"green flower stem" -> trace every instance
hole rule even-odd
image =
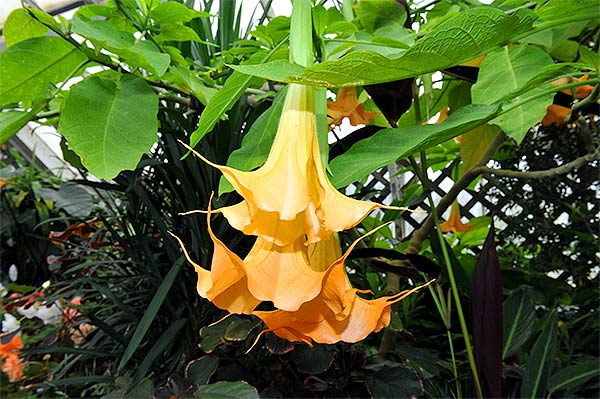
[[[432,196],[428,192],[428,198],[436,228],[436,232],[439,240],[450,283],[452,288],[452,292],[455,302],[460,324],[469,362],[473,377],[478,398],[483,398],[483,394],[477,371],[470,338],[458,292],[457,286],[446,245],[446,242],[441,231],[439,224],[439,219],[435,205]]]
[[[343,0],[342,7],[342,12],[343,16],[346,21],[350,22],[354,19],[353,6],[353,0]]]
[[[453,369],[453,374],[455,378],[456,390],[457,398],[462,398],[462,392],[458,375],[458,371],[452,338],[450,331],[451,323],[451,318],[450,295],[447,302],[446,302],[440,286],[436,282],[436,292],[430,285],[428,288],[430,292],[446,328],[447,336],[451,352],[451,357]],[[427,162],[426,153],[424,150],[420,152],[420,165],[413,156],[409,156],[409,160],[413,168],[415,174],[423,186],[424,190],[431,200],[430,189],[430,182],[427,173]],[[422,116],[421,114],[419,98],[419,87],[415,79],[413,83],[413,107],[415,115],[415,121],[420,125]],[[430,200],[431,205],[433,205]]]
[[[293,0],[293,5],[290,30],[290,61],[305,67],[307,67],[313,64],[313,54],[312,23],[311,0]]]
[[[458,375],[458,371],[452,337],[450,332],[451,322],[451,310],[450,306],[451,302],[450,296],[446,302],[440,286],[434,282],[435,288],[431,284],[427,287],[433,299],[437,309],[446,327],[446,333],[450,349],[453,373],[456,387],[456,397],[460,399],[462,396],[462,392]]]
[[[469,334],[466,324],[458,292],[458,290],[450,260],[442,233],[439,224],[439,219],[435,205],[430,190],[430,182],[427,172],[428,168],[426,154],[424,150],[420,152],[421,171],[417,175],[424,187],[424,190],[427,194],[430,205],[432,216],[436,226],[436,230],[442,251],[454,298],[464,341],[467,352],[468,359],[471,369],[478,397],[483,399],[483,394],[477,371]],[[414,99],[412,103],[419,104],[418,92],[418,87],[415,82]],[[415,120],[420,122],[421,118],[420,110],[417,105],[415,108]],[[448,329],[446,329],[451,347],[451,351],[454,352],[450,334]],[[444,320],[447,326],[450,324],[450,316],[448,313],[448,317]],[[453,366],[456,370],[456,363],[453,355]],[[415,171],[418,170],[418,165],[413,164],[415,167]]]

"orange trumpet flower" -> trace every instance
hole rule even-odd
[[[364,110],[364,105],[358,102],[356,87],[352,86],[348,86],[339,88],[335,101],[328,101],[327,104],[328,122],[330,126],[339,126],[345,117],[348,117],[351,125],[356,126],[362,124],[368,124],[377,116],[378,112],[372,112]]]
[[[247,172],[212,163],[185,144],[184,145],[207,163],[219,169],[245,201],[235,205],[219,209],[233,227],[249,235],[259,236],[278,245],[292,244],[300,237],[307,237],[307,243],[313,243],[330,237],[333,232],[345,230],[355,226],[372,211],[379,208],[400,209],[385,206],[380,204],[352,199],[342,194],[334,188],[328,179],[321,158],[318,143],[312,91],[310,87],[290,83],[277,133],[267,160],[264,165],[255,171]]]
[[[356,342],[388,325],[390,321],[391,305],[417,289],[368,301],[356,295],[367,292],[352,288],[346,273],[345,260],[358,241],[354,242],[343,256],[336,233],[357,225],[368,213],[378,208],[404,209],[348,198],[336,190],[327,178],[318,145],[312,88],[293,84],[288,89],[277,133],[268,158],[264,165],[255,171],[247,172],[212,163],[199,154],[195,154],[209,164],[219,169],[243,198],[241,203],[213,211],[209,208],[207,212],[208,231],[215,247],[210,270],[205,269],[193,261],[179,238],[175,237],[183,249],[186,259],[194,266],[198,276],[197,289],[199,295],[211,301],[218,307],[232,313],[253,314],[262,319],[270,331],[292,341],[331,343],[341,341]],[[233,227],[257,239],[249,252],[243,260],[216,237],[210,225],[210,216],[216,212],[222,213]],[[260,302],[270,302],[277,309],[271,312],[255,311]],[[374,234],[375,229],[365,235]]]

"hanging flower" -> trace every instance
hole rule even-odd
[[[556,104],[550,104],[547,109],[547,112],[541,122],[542,126],[550,126],[554,124],[560,126],[565,124],[567,118],[571,112],[571,108]],[[582,99],[590,95],[593,90],[594,86],[588,85],[584,85],[575,87],[575,94],[578,99]],[[589,76],[585,75],[580,78],[575,78],[570,81],[568,78],[564,77],[552,82],[553,87],[557,87],[569,84],[588,80]],[[570,96],[573,94],[571,89],[563,89],[561,92]]]
[[[209,208],[207,212],[208,231],[214,246],[211,268],[207,270],[192,260],[181,240],[174,235],[183,249],[185,257],[194,267],[198,275],[197,290],[200,296],[208,299],[218,307],[232,313],[253,314],[262,319],[271,332],[292,341],[315,342],[356,342],[388,325],[390,320],[391,305],[405,297],[407,291],[390,297],[367,300],[356,294],[369,292],[352,288],[347,276],[344,263],[349,253],[359,241],[354,242],[342,257],[336,233],[356,225],[374,209],[387,207],[379,204],[351,199],[338,192],[327,179],[318,144],[312,91],[310,87],[291,84],[288,90],[278,130],[268,158],[263,166],[250,173],[212,163],[196,153],[204,161],[220,170],[244,199],[241,203],[213,211]],[[210,216],[216,212],[222,213],[233,227],[257,238],[249,253],[243,260],[230,250],[215,235],[210,225]],[[257,306],[263,302],[271,303],[277,309],[270,312],[256,311]],[[366,234],[373,234],[377,229]]]
[[[355,226],[372,211],[379,208],[401,209],[364,201],[355,200],[345,196],[335,189],[328,179],[321,158],[317,137],[312,88],[290,83],[277,133],[267,160],[263,166],[252,172],[240,171],[230,167],[214,164],[195,151],[196,155],[209,164],[219,169],[245,201],[235,205],[219,209],[233,227],[248,235],[255,235],[279,245],[287,245],[296,242],[298,238],[303,237],[310,243],[329,238],[333,232],[345,230]]]
[[[472,226],[468,224],[463,223],[461,220],[460,208],[458,203],[456,200],[452,203],[450,215],[447,221],[440,224],[441,232],[465,232],[471,230]]]
[[[359,103],[357,98],[356,87],[352,86],[347,86],[339,89],[335,101],[328,101],[327,104],[328,122],[330,126],[339,126],[345,117],[348,117],[350,124],[354,126],[362,124],[368,124],[377,116],[378,112],[373,112],[365,111],[363,104]]]

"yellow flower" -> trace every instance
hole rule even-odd
[[[348,87],[343,87],[339,89],[335,101],[327,101],[328,122],[330,126],[339,126],[345,117],[348,117],[350,124],[354,126],[362,124],[368,124],[377,116],[378,112],[373,112],[365,111],[363,104],[358,103],[356,89],[353,85]]]
[[[201,159],[220,170],[244,199],[241,203],[212,212],[209,205],[207,213],[208,232],[215,246],[210,271],[195,263],[187,252],[182,241],[174,235],[183,249],[185,257],[195,268],[198,275],[197,292],[219,307],[232,313],[253,314],[262,319],[270,331],[292,341],[331,343],[341,341],[356,342],[388,325],[390,321],[391,305],[415,290],[400,293],[394,296],[368,300],[358,296],[369,292],[352,288],[345,270],[345,260],[358,241],[354,242],[343,256],[336,233],[356,225],[374,209],[391,207],[349,198],[336,191],[327,178],[318,146],[312,88],[293,84],[289,86],[277,134],[267,160],[263,166],[250,173],[212,163],[196,153]],[[215,235],[210,225],[210,216],[216,212],[222,213],[233,227],[257,238],[248,255],[242,259],[223,244]],[[257,306],[263,302],[271,302],[275,311],[256,311]],[[376,228],[365,235],[374,234]]]
[[[219,169],[245,201],[235,205],[219,209],[233,227],[249,235],[255,235],[279,245],[286,245],[296,242],[299,237],[306,237],[306,243],[313,243],[330,237],[333,232],[345,230],[355,226],[374,209],[387,207],[380,204],[351,199],[337,191],[328,180],[320,155],[317,137],[312,88],[290,83],[277,133],[267,160],[264,165],[255,171],[247,172],[212,163],[199,154],[194,152],[199,157],[209,164]]]
[[[462,223],[459,205],[457,201],[454,201],[451,207],[450,215],[447,221],[440,224],[440,228],[442,232],[465,232],[471,230],[472,226],[468,224]]]

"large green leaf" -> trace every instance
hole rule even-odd
[[[520,289],[510,295],[503,303],[503,349],[502,358],[505,359],[515,354],[527,340],[531,334],[533,326],[536,320],[534,303],[526,289]]]
[[[582,363],[565,368],[552,375],[549,384],[548,390],[552,393],[562,390],[575,388],[582,385],[590,379],[599,375],[600,375],[600,359],[593,359],[595,360],[586,361]]]
[[[8,17],[2,29],[2,31],[7,47],[10,47],[16,43],[35,37],[44,36],[50,29],[32,17],[26,9],[20,8],[14,10]]]
[[[433,125],[383,129],[374,135],[355,144],[345,153],[332,160],[330,167],[333,175],[332,182],[337,187],[342,187],[369,174],[379,168],[392,163],[413,153],[438,144],[472,129],[492,119],[500,108],[496,105],[469,105],[458,110],[442,123]]]
[[[267,158],[277,130],[283,107],[287,90],[282,90],[275,98],[271,107],[257,118],[243,139],[240,148],[232,152],[227,161],[228,166],[244,171],[249,171],[263,164]],[[219,187],[219,194],[226,193],[234,190],[232,185],[222,176]]]
[[[529,398],[533,399],[546,396],[546,390],[550,375],[553,366],[558,334],[558,314],[555,308],[548,316],[544,329],[536,341],[528,362],[526,368],[521,386],[520,394],[522,398]]]
[[[536,46],[528,45],[518,45],[500,49],[488,55],[481,64],[477,82],[472,86],[472,102],[478,104],[491,104],[512,93],[517,91],[537,75],[539,70],[553,64],[552,58],[544,51]],[[520,106],[494,119],[491,123],[497,125],[508,135],[520,143],[529,129],[543,118],[547,108],[552,102],[554,94],[550,93]],[[528,93],[534,94],[542,88],[538,88]]]
[[[206,134],[210,132],[219,120],[239,99],[252,82],[253,77],[235,70],[232,75],[228,78],[222,88],[216,93],[212,97],[202,113],[198,123],[198,127],[192,134],[190,138],[190,144],[193,148]],[[266,61],[270,57],[271,53],[257,52],[248,61],[249,64],[259,64]]]
[[[229,382],[231,381],[220,381],[212,384],[200,386],[196,391],[194,397],[198,397],[204,399],[258,399],[259,397],[258,393],[255,388],[245,382],[241,381]]]
[[[65,136],[69,143],[69,147],[80,156],[83,164],[95,176],[102,179],[114,178],[120,171],[135,168],[142,155],[148,152],[157,139],[157,126],[158,98],[152,89],[141,79],[131,75],[118,75],[114,80],[107,75],[94,75],[73,86],[62,107],[59,128],[59,132]]]
[[[352,52],[338,60],[324,62],[305,69],[301,76],[282,76],[280,72],[283,65],[270,63],[253,68],[246,68],[245,72],[273,80],[294,81],[312,85],[332,87],[348,85],[364,85],[404,79],[458,65],[493,50],[506,43],[512,38],[531,30],[536,16],[528,10],[520,10],[512,15],[508,15],[497,9],[490,7],[479,7],[459,13],[438,25],[427,35],[420,39],[402,57],[391,59],[372,51],[358,51]],[[268,70],[272,65],[273,71]]]
[[[21,101],[29,101],[39,97],[47,96],[48,85],[62,81],[81,67],[87,59],[85,55],[73,46],[61,38],[44,36],[32,38],[15,44],[6,50],[0,53],[0,105]]]

